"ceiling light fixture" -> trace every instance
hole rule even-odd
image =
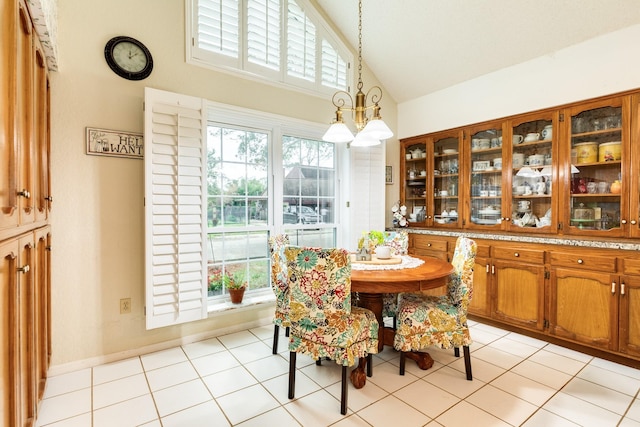
[[[323,140],[336,143],[351,142],[351,146],[369,146],[381,144],[381,140],[392,137],[393,133],[381,118],[379,102],[382,98],[382,89],[378,86],[374,86],[365,94],[362,90],[363,85],[362,78],[362,1],[359,0],[358,49],[358,82],[357,87],[358,91],[355,96],[355,105],[350,93],[343,91],[335,92],[331,100],[336,109],[336,119],[323,136]],[[343,121],[343,111],[350,111],[357,130],[356,138]],[[367,117],[366,111],[373,109],[371,118]],[[371,100],[374,104],[366,106],[367,98]]]

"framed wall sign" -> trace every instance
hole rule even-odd
[[[94,128],[86,127],[86,154],[129,158],[142,159],[144,154],[143,134],[121,131]]]
[[[385,169],[385,183],[388,184],[393,184],[392,171],[392,166],[386,166]]]

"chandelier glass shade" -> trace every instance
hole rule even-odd
[[[358,36],[359,40],[358,55],[358,78],[357,91],[354,102],[351,94],[345,91],[337,91],[332,98],[332,102],[336,109],[336,116],[335,120],[323,136],[323,140],[336,143],[350,142],[354,146],[369,146],[381,144],[381,140],[392,137],[393,133],[380,116],[380,108],[379,103],[382,98],[382,89],[378,86],[374,86],[365,94],[362,90],[363,85],[362,80],[362,1],[359,0],[359,19]],[[343,120],[343,111],[350,111],[357,131],[355,137]],[[373,110],[370,118],[367,114],[368,110]],[[368,100],[372,102],[371,106],[366,104]]]

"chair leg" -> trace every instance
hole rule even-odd
[[[348,388],[347,377],[347,366],[343,365],[342,367],[342,371],[341,394],[341,409],[340,411],[342,415],[345,415],[347,411]]]
[[[460,356],[459,347],[454,347],[454,355],[455,357],[459,357]]]
[[[290,327],[286,327],[285,330],[285,336],[288,337],[289,337],[290,331]]]
[[[470,351],[469,346],[463,346],[464,359],[465,363],[466,378],[470,381],[472,380],[472,373],[470,355]]]
[[[370,352],[367,356],[367,375],[368,377],[372,377],[373,373],[372,359],[372,355]]]
[[[288,392],[288,398],[293,399],[295,394],[295,390],[296,358],[296,352],[290,351],[289,377]]]
[[[393,316],[393,330],[395,331],[397,328],[397,316]]]
[[[320,359],[317,359],[315,363],[316,363],[317,366],[321,366],[321,364],[322,358],[318,358]]]
[[[402,351],[400,353],[400,367],[399,374],[402,376],[406,375],[405,374],[406,352]]]
[[[274,332],[272,348],[272,354],[277,354],[278,345],[279,325],[275,324],[277,325],[274,325]]]

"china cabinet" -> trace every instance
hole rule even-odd
[[[463,148],[463,136],[461,132],[449,132],[434,135],[430,140],[429,153],[433,166],[433,182],[427,192],[428,200],[433,202],[427,204],[427,215],[433,220],[429,223],[436,228],[455,228],[460,227],[463,212],[459,190],[460,185],[461,169],[460,161]]]
[[[427,218],[426,207],[425,201],[427,196],[428,181],[427,176],[428,165],[427,164],[427,146],[425,138],[416,138],[405,142],[402,146],[401,153],[405,161],[401,163],[400,176],[404,185],[401,186],[402,191],[401,198],[404,204],[407,208],[407,213],[410,225],[421,224],[426,225],[430,223],[431,217]]]

